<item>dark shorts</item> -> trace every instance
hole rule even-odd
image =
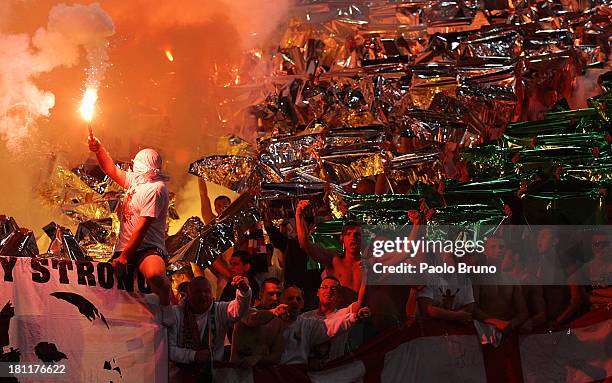
[[[164,260],[163,252],[159,248],[155,247],[149,247],[136,251],[132,260],[127,263],[136,267],[139,267],[142,262],[146,257],[151,256],[158,256]],[[121,252],[115,252],[111,259],[108,261],[111,262],[117,258],[121,255]]]

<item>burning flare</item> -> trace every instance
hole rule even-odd
[[[97,89],[93,88],[87,88],[83,97],[80,108],[80,113],[83,119],[89,122],[91,122],[93,115],[94,111],[94,107],[98,97],[97,93]]]
[[[173,62],[174,60],[173,56],[170,50],[165,50],[165,54],[167,58],[170,62]]]

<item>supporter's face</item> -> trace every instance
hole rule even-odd
[[[610,239],[607,235],[603,234],[597,234],[593,235],[591,243],[592,252],[593,258],[601,258],[609,254],[610,244],[611,244]]]
[[[281,291],[280,286],[272,283],[265,283],[262,290],[261,295],[261,305],[265,308],[269,308],[280,302]]]
[[[191,282],[187,290],[187,297],[191,310],[195,313],[203,313],[207,311],[210,307],[213,299],[210,284],[206,282],[198,279],[195,283]]]
[[[293,318],[297,317],[303,308],[304,304],[302,293],[300,290],[294,287],[288,287],[283,294],[282,302],[288,306],[289,317]]]
[[[360,252],[361,249],[362,231],[360,227],[349,227],[344,230],[342,237],[342,241],[345,251],[352,254],[356,254]]]
[[[218,215],[222,213],[230,204],[231,203],[229,199],[227,198],[222,198],[218,199],[214,202],[215,210]]]
[[[246,263],[247,264],[243,263],[240,257],[231,257],[230,260],[230,269],[233,274],[237,276],[247,276],[248,272],[250,269],[250,264]]]
[[[539,231],[537,239],[537,244],[538,254],[542,254],[546,253],[550,251],[556,246],[558,242],[558,238],[555,237],[551,229],[543,229]]]
[[[484,246],[485,255],[487,259],[497,261],[501,261],[505,251],[505,246],[503,240],[495,238],[488,238],[485,243]]]
[[[322,282],[318,291],[318,297],[321,304],[334,304],[337,302],[338,296],[339,283],[332,279],[326,279],[322,281]]]

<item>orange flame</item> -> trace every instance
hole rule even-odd
[[[173,62],[174,60],[174,58],[170,50],[165,50],[165,54],[167,58],[170,62]]]

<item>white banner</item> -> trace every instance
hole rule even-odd
[[[3,347],[2,361],[12,361],[18,356],[19,364],[25,366],[51,361],[65,366],[63,374],[21,374],[17,377],[20,382],[130,382],[167,382],[168,373],[166,329],[157,324],[155,317],[157,306],[146,302],[156,302],[156,297],[149,293],[142,278],[118,280],[110,264],[93,262],[78,262],[8,257],[0,257],[0,343]]]

